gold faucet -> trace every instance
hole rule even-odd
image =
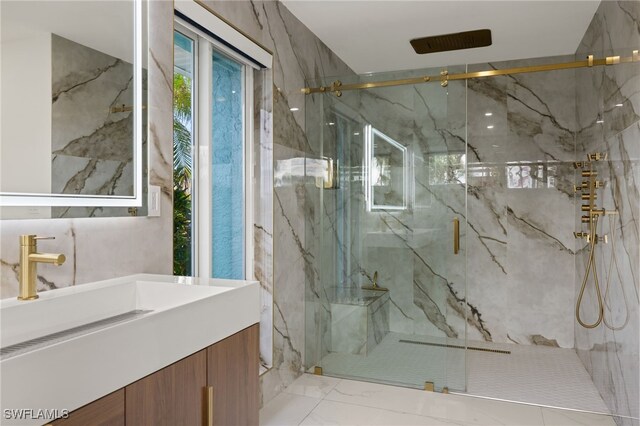
[[[19,285],[19,291],[18,300],[32,300],[38,298],[36,287],[37,267],[37,263],[51,263],[58,266],[62,265],[66,259],[63,254],[37,253],[37,240],[44,239],[53,239],[56,237],[38,237],[35,235],[22,235],[19,237],[20,243],[20,262]]]
[[[372,280],[372,285],[368,286],[362,286],[361,289],[366,290],[384,291],[388,291],[388,289],[383,287],[380,287],[377,282],[378,280],[378,271],[375,271]]]

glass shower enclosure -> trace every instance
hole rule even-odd
[[[307,81],[305,128],[310,149],[305,158],[306,319],[305,368],[326,375],[439,391],[459,392],[488,398],[615,415],[619,425],[638,425],[639,354],[638,278],[638,144],[637,83],[640,72],[637,38],[620,47],[600,51],[598,46],[582,45],[576,54],[407,71]],[[607,13],[618,13],[614,3],[602,2]],[[595,223],[592,214],[607,215]]]
[[[466,129],[466,80],[448,82],[446,87],[436,84],[414,84],[344,92],[339,96],[327,93],[308,95],[306,103],[307,135],[321,139],[314,144],[322,149],[312,158],[307,158],[308,190],[315,215],[306,219],[317,235],[305,241],[316,259],[317,268],[306,288],[306,365],[321,369],[322,374],[442,391],[466,389],[466,337],[467,317],[474,315],[474,308],[466,303],[467,158]],[[409,78],[440,73],[436,69],[343,78],[342,84]],[[312,83],[323,86],[332,85],[333,79]],[[449,72],[464,72],[466,67],[450,67]]]

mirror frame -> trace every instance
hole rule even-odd
[[[142,69],[143,65],[142,58],[142,41],[143,15],[142,0],[133,0],[134,6],[134,57],[133,66],[134,90],[133,109],[134,113],[133,160],[135,166],[134,175],[134,194],[130,196],[113,196],[101,195],[26,193],[0,192],[0,207],[19,206],[62,207],[140,207],[143,203],[142,168],[142,100]]]
[[[367,211],[386,210],[390,210],[399,211],[408,209],[408,202],[407,198],[408,194],[408,148],[385,134],[374,128],[369,124],[365,126],[365,133],[366,185]],[[379,137],[394,147],[402,152],[403,160],[403,184],[402,205],[377,205],[374,201],[373,184],[372,186],[373,170],[374,148],[373,143],[375,137]]]

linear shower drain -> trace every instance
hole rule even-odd
[[[468,346],[467,347],[459,345],[443,344],[436,343],[407,340],[402,339],[398,341],[401,343],[418,344],[422,345],[442,347],[462,349],[466,349],[487,352],[499,353],[504,354],[511,354],[511,351],[484,348]]]

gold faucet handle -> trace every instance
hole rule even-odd
[[[36,240],[47,239],[55,239],[55,237],[42,237],[32,234],[25,234],[20,236],[19,238],[21,245],[34,245]]]
[[[21,247],[22,246],[35,246],[38,239],[39,240],[48,240],[55,239],[55,237],[42,237],[31,234],[27,234],[25,235],[20,235],[19,239]]]

